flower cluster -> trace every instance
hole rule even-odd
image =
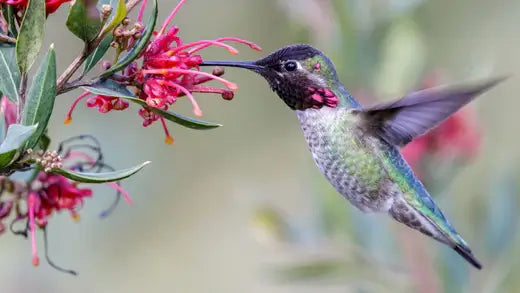
[[[72,0],[46,0],[46,13],[49,14],[53,13],[64,3],[69,2]],[[19,9],[24,9],[27,7],[29,0],[0,0],[0,4],[4,4],[16,6]]]
[[[93,196],[90,188],[80,187],[78,183],[70,180],[60,175],[34,170],[33,180],[28,183],[14,180],[8,177],[0,176],[0,233],[4,233],[6,225],[1,222],[11,216],[12,218],[10,226],[13,233],[26,236],[30,233],[32,252],[32,261],[35,266],[39,265],[39,258],[37,254],[35,235],[37,227],[42,229],[45,233],[49,218],[54,214],[61,211],[68,211],[74,220],[79,220],[78,210],[84,205],[84,199]],[[65,141],[60,145],[58,151],[50,151],[34,153],[29,149],[28,156],[43,169],[48,171],[52,168],[65,167],[71,170],[98,172],[104,169],[113,170],[110,166],[103,163],[101,150],[96,139],[90,136],[78,136]],[[131,203],[131,197],[116,183],[105,183],[117,191],[116,201],[102,216],[108,215],[116,205],[119,200],[120,194],[124,196],[127,202]],[[15,227],[16,222],[24,222],[24,229],[16,232]],[[49,260],[47,255],[50,264],[56,268],[62,270]],[[63,270],[70,273],[74,271]]]
[[[216,68],[210,73],[200,71],[200,65],[204,59],[196,53],[210,46],[216,46],[225,48],[232,54],[238,54],[237,49],[223,42],[228,41],[245,44],[255,50],[262,50],[258,46],[250,42],[236,38],[221,38],[214,40],[204,40],[188,43],[184,43],[178,34],[180,29],[174,25],[168,29],[169,24],[186,0],[182,0],[175,8],[139,57],[139,62],[133,62],[119,74],[115,74],[112,79],[122,85],[132,87],[136,97],[146,102],[146,106],[139,109],[138,114],[143,120],[142,125],[146,127],[159,120],[163,126],[168,144],[173,142],[164,118],[152,111],[151,108],[159,108],[165,111],[181,97],[186,96],[190,101],[193,107],[193,113],[197,116],[201,116],[202,112],[192,93],[216,93],[228,100],[232,99],[237,85],[220,77],[224,73],[223,69]],[[144,9],[147,1],[143,1],[136,23],[132,29],[127,29],[128,21],[114,30],[114,46],[118,55],[120,49],[128,49],[132,47],[129,43],[135,42],[135,37],[121,37],[131,34],[140,36],[145,27],[140,24]],[[115,110],[125,110],[129,104],[120,98],[98,95],[87,99],[87,107],[97,107],[99,112],[105,113]],[[69,123],[74,109],[79,101],[91,95],[87,92],[79,96],[73,103],[65,121]],[[226,88],[213,87],[202,85],[210,81],[216,81],[222,83]],[[110,67],[110,63],[104,62],[102,66],[105,70]]]

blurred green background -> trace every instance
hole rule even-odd
[[[459,166],[449,182],[431,180],[432,195],[484,264],[483,271],[476,271],[448,248],[398,225],[383,215],[362,215],[339,196],[320,174],[309,154],[294,114],[269,89],[263,79],[251,73],[230,69],[225,76],[240,86],[234,101],[228,102],[217,96],[199,95],[198,99],[207,120],[221,122],[224,127],[211,131],[196,131],[171,125],[170,129],[177,142],[172,146],[165,145],[159,123],[143,129],[135,110],[102,115],[83,105],[76,110],[73,122],[66,126],[62,122],[76,92],[57,98],[49,134],[55,142],[80,133],[94,134],[103,144],[107,163],[122,168],[150,159],[154,164],[123,184],[136,201],[132,206],[121,204],[109,218],[101,219],[97,215],[113,201],[113,192],[105,186],[95,186],[95,198],[87,200],[80,223],[74,223],[66,213],[53,218],[49,227],[50,253],[56,263],[80,272],[79,278],[55,271],[44,262],[37,268],[31,267],[30,242],[7,233],[1,238],[0,292],[246,292],[516,292],[520,285],[520,240],[518,234],[518,191],[520,152],[517,130],[520,86],[516,74],[520,65],[519,0],[424,1],[418,0],[227,0],[215,1],[189,0],[174,21],[181,29],[180,35],[186,42],[223,36],[239,36],[260,44],[266,53],[288,44],[306,42],[320,48],[333,60],[346,87],[363,97],[393,98],[419,86],[425,74],[436,71],[446,83],[512,73],[511,78],[474,103],[483,137],[479,155],[463,166]],[[81,49],[81,43],[64,28],[67,7],[48,19],[46,41],[56,45],[61,72]],[[239,56],[229,56],[219,48],[206,51],[202,56],[207,59],[230,58],[256,59],[263,55],[243,47]],[[160,0],[161,20],[172,10],[177,1]],[[183,100],[176,104],[176,110],[190,114],[189,101]]]

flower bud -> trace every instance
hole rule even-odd
[[[101,7],[101,12],[102,18],[103,20],[107,20],[110,15],[111,14],[113,9],[112,8],[109,4],[103,4]]]

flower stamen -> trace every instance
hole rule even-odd
[[[184,87],[180,85],[169,81],[165,83],[169,86],[175,87],[176,88],[183,92],[188,98],[191,102],[192,103],[193,111],[196,116],[200,117],[202,116],[202,112],[198,104],[192,94]]]
[[[147,2],[147,0],[142,0],[141,6],[137,17],[137,22],[141,23],[143,17]]]
[[[237,49],[230,45],[221,42],[217,40],[200,40],[202,41],[198,41],[186,44],[175,48],[167,52],[168,55],[171,56],[175,54],[180,51],[193,47],[201,45],[206,47],[213,45],[225,48],[231,54],[235,55],[239,53]],[[189,52],[190,56],[193,52]]]
[[[187,0],[181,0],[170,14],[163,24],[157,35],[157,37],[161,36],[164,32],[168,26],[170,22],[171,22],[178,11],[181,7]]]
[[[160,119],[162,126],[165,132],[166,137],[165,139],[165,143],[168,144],[173,144],[174,140],[172,136],[170,134],[167,126],[165,121],[163,117],[158,118]]]
[[[28,200],[29,222],[30,235],[31,239],[32,258],[32,262],[34,266],[38,266],[39,264],[39,259],[37,255],[36,241],[35,232],[36,227],[35,226],[35,217],[36,193],[32,192],[29,195]]]
[[[252,49],[258,51],[262,51],[262,48],[256,44],[252,42],[238,38],[232,37],[223,37],[215,40],[215,42],[231,41],[247,45],[248,46]],[[203,44],[199,46],[188,51],[188,54],[192,54],[203,49],[208,47],[212,45],[210,44]]]
[[[64,124],[68,124],[71,122],[72,118],[72,113],[79,102],[81,100],[86,97],[90,95],[90,92],[85,92],[78,97],[76,99],[71,106],[64,122]]]
[[[107,182],[106,184],[117,191],[122,194],[125,200],[128,204],[132,204],[133,202],[132,198],[130,196],[119,184],[112,182]]]

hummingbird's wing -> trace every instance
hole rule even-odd
[[[367,131],[393,145],[404,146],[415,138],[424,134],[442,122],[476,97],[505,79],[505,77],[486,80],[477,84],[430,88],[412,93],[396,101],[381,104],[368,108],[353,111],[360,114],[363,119],[361,125],[365,127]]]

